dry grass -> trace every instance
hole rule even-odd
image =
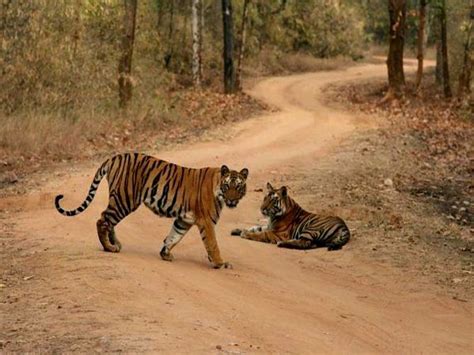
[[[34,98],[18,106],[14,111],[0,110],[0,184],[5,171],[21,171],[50,162],[87,158],[94,155],[126,150],[157,149],[156,141],[164,141],[163,136],[178,138],[192,130],[196,132],[226,121],[245,118],[250,113],[261,108],[254,100],[242,95],[231,97],[221,94],[220,69],[214,68],[215,75],[204,77],[206,88],[200,93],[189,88],[191,84],[188,76],[175,74],[161,70],[145,59],[139,59],[134,70],[134,98],[131,106],[125,113],[117,108],[116,83],[110,70],[102,76],[108,80],[96,80],[91,73],[79,77],[81,84],[70,88],[68,83],[59,79],[66,69],[57,64],[53,87],[34,91]],[[284,74],[337,69],[349,65],[353,61],[347,58],[318,59],[306,54],[283,54],[274,50],[265,50],[256,58],[248,58],[245,63],[250,63],[244,71],[244,77],[259,77],[267,75]]]
[[[348,57],[342,56],[331,58],[319,58],[303,53],[294,53],[288,54],[279,52],[275,50],[265,49],[259,53],[258,57],[252,60],[252,65],[247,66],[244,70],[244,74],[250,77],[259,76],[282,75],[293,73],[313,72],[333,70],[339,69],[351,65],[355,61]]]
[[[65,115],[59,111],[47,113],[29,111],[12,115],[0,115],[0,186],[8,182],[12,172],[19,175],[37,170],[53,162],[75,160],[122,151],[152,150],[159,149],[162,144],[178,143],[186,140],[190,136],[198,136],[208,128],[229,122],[243,119],[265,107],[245,94],[229,96],[209,90],[198,91],[182,89],[171,92],[161,92],[147,100],[137,100],[126,112],[113,108],[99,110],[93,107],[72,111]]]

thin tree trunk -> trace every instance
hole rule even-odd
[[[443,72],[442,68],[443,66],[442,62],[441,37],[441,22],[440,9],[437,7],[432,7],[434,15],[433,16],[433,29],[434,35],[436,42],[435,44],[436,48],[436,59],[435,76],[436,84],[441,86],[443,81]]]
[[[223,27],[224,43],[223,57],[224,65],[224,90],[227,94],[236,92],[234,65],[233,60],[233,30],[232,7],[231,0],[222,0]]]
[[[466,33],[466,38],[464,46],[464,54],[463,65],[459,79],[459,88],[458,95],[461,97],[466,94],[471,94],[471,79],[473,67],[473,62],[471,44],[471,35],[473,26],[474,16],[474,6],[471,10],[471,15],[473,16],[470,20]]]
[[[124,32],[122,40],[122,51],[118,67],[119,77],[118,81],[119,87],[119,104],[122,108],[127,106],[132,97],[132,88],[131,75],[133,51],[135,32],[136,22],[137,0],[124,0],[125,9],[124,18]]]
[[[388,4],[390,20],[390,28],[389,32],[390,36],[389,52],[387,60],[388,75],[389,89],[383,101],[401,96],[405,83],[403,64],[404,39],[405,33],[406,7],[406,0],[389,0]]]
[[[437,32],[436,47],[436,63],[435,74],[436,84],[441,85],[443,81],[443,63],[441,39],[440,32],[441,34],[441,28],[440,25],[436,32]],[[439,21],[440,19],[436,20]]]
[[[447,37],[446,9],[446,5],[445,0],[442,0],[441,17],[441,46],[443,70],[443,85],[444,95],[448,98],[452,96],[450,84],[449,69],[448,60]]]
[[[73,34],[72,39],[73,39],[72,54],[72,58],[76,58],[77,50],[79,41],[80,41],[82,29],[82,23],[80,14],[81,10],[82,2],[81,0],[77,0],[75,4],[74,5],[74,19],[75,25]]]
[[[158,30],[159,31],[160,31],[162,23],[163,16],[164,10],[163,12],[164,7],[162,3],[158,3],[157,6],[158,6],[157,11],[156,26]]]
[[[187,35],[188,35],[189,30],[188,25],[189,17],[187,13],[188,8],[186,6],[184,9],[183,8],[181,13],[182,13],[184,18],[182,30],[182,41],[178,43],[188,43]],[[183,3],[186,4],[186,3],[187,2]],[[192,31],[192,28],[191,29]]]
[[[165,68],[169,69],[173,55],[174,47],[173,43],[174,27],[174,11],[175,1],[171,0],[170,17],[168,33],[168,49],[166,53],[164,58]]]
[[[416,80],[416,85],[417,91],[420,87],[423,75],[424,46],[425,23],[426,15],[426,0],[420,0],[419,15],[419,25],[418,29],[417,48],[417,52],[418,66]]]
[[[202,33],[202,27],[201,18],[202,8],[202,4],[201,0],[193,0],[192,7],[192,21],[193,43],[193,60],[192,67],[193,81],[196,88],[201,86],[201,47],[202,39],[201,41]]]
[[[242,90],[241,76],[242,68],[242,64],[244,56],[246,36],[246,32],[247,14],[248,4],[249,0],[244,0],[241,26],[240,37],[238,60],[237,66],[236,77],[236,85],[238,90]]]
[[[204,29],[205,24],[204,21],[204,5],[201,1],[201,5],[199,9],[200,27],[200,36],[199,41],[200,39],[199,45],[200,51],[199,53],[200,57],[199,76],[202,82],[203,76],[203,62],[202,58],[204,49],[203,43]]]
[[[432,9],[429,3],[429,1],[425,0],[427,2],[425,18],[425,26],[424,43],[423,45],[426,51],[428,40],[430,37],[432,30],[432,22],[428,20],[431,16],[431,13]]]

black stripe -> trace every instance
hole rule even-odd
[[[150,168],[149,165],[151,160],[148,160],[143,170],[147,172],[142,181],[143,186],[144,185],[146,184],[148,180],[150,175],[156,170],[154,169],[158,169],[162,163],[162,161],[153,161]],[[156,184],[159,181],[153,181],[152,186]]]
[[[131,161],[131,156],[130,154],[126,154],[124,165],[124,169],[123,173],[124,177],[123,187],[124,191],[124,202],[128,211],[132,210],[131,200],[130,199],[131,197],[129,193],[128,188],[130,178],[131,168],[132,168]]]
[[[135,153],[135,159],[136,159],[133,173],[132,178],[133,189],[134,201],[135,206],[138,206],[141,202],[143,186],[144,186],[143,181],[139,181],[138,173],[144,171],[142,168],[146,163],[149,159],[148,157],[144,157],[139,161],[137,161],[138,157],[138,153]]]
[[[161,198],[158,200],[157,205],[160,209],[164,207],[164,204],[166,204],[168,192],[169,186],[169,181],[164,187],[163,191],[161,195]]]
[[[121,219],[125,217],[128,214],[127,211],[123,205],[120,200],[120,198],[116,193],[109,197],[114,200],[116,208],[115,209],[119,218]],[[109,205],[109,209],[113,207]]]
[[[166,168],[166,167],[160,171],[154,179],[152,183],[152,186],[150,196],[150,204],[154,204],[154,202],[156,198],[158,188],[160,184],[159,183],[161,177]]]

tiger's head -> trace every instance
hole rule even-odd
[[[274,189],[268,181],[267,186],[267,193],[265,196],[261,206],[261,212],[263,215],[272,219],[285,215],[289,207],[288,205],[289,199],[286,185],[278,189]]]
[[[230,170],[226,165],[222,165],[221,170],[220,195],[227,207],[231,208],[235,208],[239,202],[241,198],[245,197],[246,191],[246,182],[249,172],[247,168],[242,169],[240,172],[234,170]]]

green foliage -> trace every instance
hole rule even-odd
[[[339,55],[360,56],[362,47],[364,43],[363,23],[356,9],[348,5],[321,0],[302,0],[298,1],[289,1],[283,10],[275,4],[279,2],[255,1],[255,5],[250,7],[249,14],[250,29],[249,40],[249,51],[254,53],[265,47],[273,47],[287,53],[303,52],[319,58],[326,58]]]

